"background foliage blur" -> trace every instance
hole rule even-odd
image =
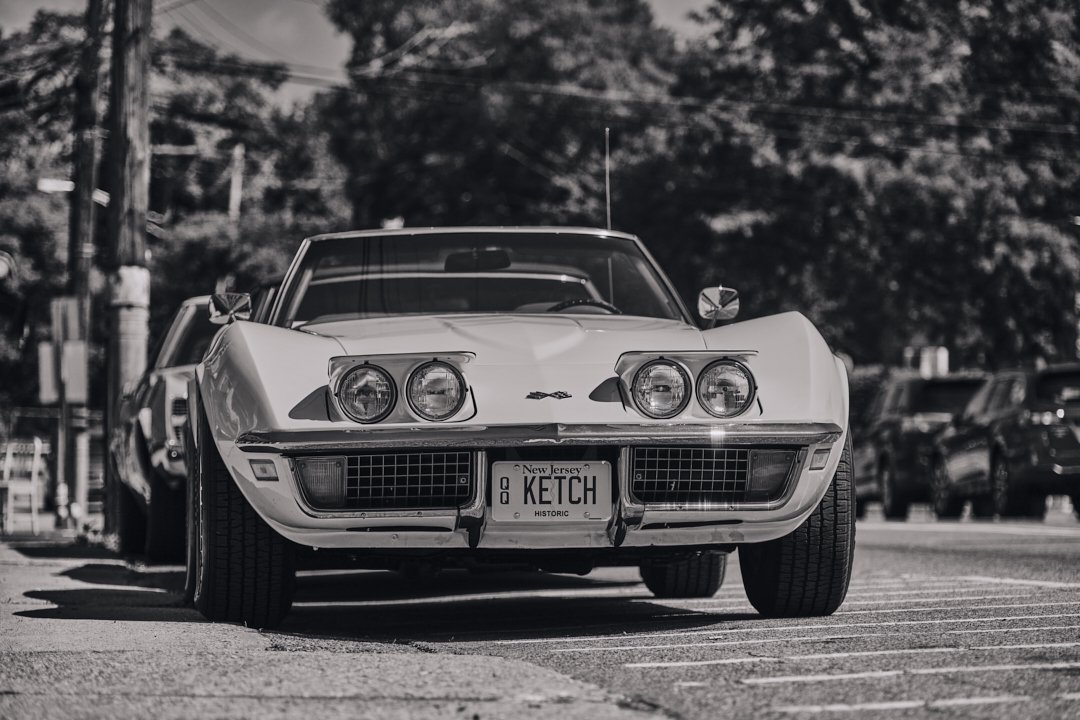
[[[998,366],[1076,358],[1080,255],[1080,5],[1073,0],[907,0],[713,0],[697,19],[704,31],[695,41],[678,40],[655,23],[645,0],[364,0],[329,0],[324,10],[353,41],[346,86],[329,83],[304,106],[277,107],[271,92],[282,82],[317,82],[304,66],[263,64],[224,51],[209,34],[158,34],[153,56],[151,141],[158,146],[197,147],[196,152],[156,155],[152,163],[150,245],[154,332],[160,332],[180,299],[226,286],[244,290],[280,274],[300,239],[309,234],[402,221],[407,225],[502,224],[603,224],[603,127],[612,127],[614,227],[642,235],[688,300],[705,284],[723,282],[741,290],[745,318],[795,308],[815,321],[835,348],[862,364],[897,364],[906,345],[946,345],[955,365]],[[69,177],[75,52],[86,37],[80,16],[41,12],[28,30],[0,35],[0,249],[14,254],[19,270],[0,287],[0,405],[34,403],[36,341],[47,331],[48,301],[65,283],[67,197],[38,192],[37,179]],[[242,218],[234,227],[226,215],[233,149],[244,144]]]

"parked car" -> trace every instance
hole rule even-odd
[[[912,503],[930,500],[934,435],[950,421],[955,413],[960,412],[985,381],[986,375],[979,373],[955,373],[932,378],[909,375],[894,377],[885,384],[872,405],[865,425],[858,434],[855,451],[858,482],[856,492],[860,516],[867,502],[881,500],[886,519],[905,519]]]
[[[220,329],[211,323],[207,315],[208,295],[186,299],[175,314],[151,366],[137,384],[127,390],[119,402],[116,427],[112,430],[110,442],[111,459],[125,491],[119,494],[118,532],[121,549],[126,552],[144,552],[150,562],[182,559],[185,540],[184,510],[186,469],[183,444],[187,419],[187,385],[212,337]]]
[[[1071,495],[1074,505],[1080,504],[1080,364],[1063,364],[1036,370],[1002,372],[994,375],[973,398],[963,412],[941,432],[937,439],[933,494],[934,510],[939,517],[959,517],[966,500],[972,499],[974,515],[982,517],[992,516],[1041,518],[1045,516],[1047,496],[1053,494]]]
[[[236,294],[213,297],[214,322],[227,323],[199,365],[189,393],[193,441],[187,578],[196,606],[208,619],[267,627],[278,623],[290,608],[297,548],[304,545],[357,558],[366,566],[403,567],[418,560],[437,565],[525,562],[548,571],[585,572],[598,565],[636,565],[654,594],[671,597],[711,596],[721,584],[727,551],[740,550],[743,581],[751,603],[766,616],[820,616],[835,611],[846,594],[855,542],[846,370],[806,318],[794,312],[701,331],[638,238],[605,230],[541,228],[432,228],[357,232],[314,237],[303,242],[273,302],[268,324],[247,322],[251,298]],[[707,324],[735,317],[738,293],[713,286],[700,293],[698,311]]]

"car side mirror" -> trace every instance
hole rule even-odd
[[[209,318],[211,323],[221,325],[227,324],[237,320],[250,320],[252,312],[251,296],[247,293],[221,293],[212,295],[209,302]]]
[[[736,317],[740,308],[739,294],[735,289],[720,286],[706,288],[700,292],[698,300],[698,313],[703,319],[716,321],[721,320],[729,320]]]

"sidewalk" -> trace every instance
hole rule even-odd
[[[102,547],[74,544],[62,536],[36,537],[0,541],[0,718],[189,718],[193,717],[402,718],[643,718],[655,715],[619,705],[619,699],[597,687],[528,663],[480,655],[457,655],[399,642],[368,642],[345,635],[263,632],[233,625],[207,623],[180,600],[184,569],[178,566],[150,567],[127,563]],[[355,618],[341,633],[358,633]]]

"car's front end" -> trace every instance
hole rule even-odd
[[[702,331],[691,323],[689,314],[637,239],[610,231],[470,229],[353,233],[305,242],[286,277],[268,323],[232,322],[208,349],[189,391],[195,446],[195,525],[226,522],[208,498],[231,497],[229,514],[256,513],[242,525],[268,528],[267,541],[287,556],[281,537],[301,546],[342,551],[361,562],[384,567],[419,559],[433,563],[528,562],[540,567],[585,570],[598,565],[637,564],[653,592],[710,595],[717,585],[668,581],[689,564],[718,584],[725,552],[748,545],[761,551],[742,564],[751,602],[770,614],[822,614],[834,611],[845,594],[854,535],[846,369],[803,315],[789,313]],[[194,531],[194,576],[208,578],[248,549],[247,535],[231,540],[233,524]],[[738,294],[716,287],[701,293],[703,317],[731,317]],[[229,617],[237,601],[195,591],[208,617]],[[795,533],[816,512],[820,529],[814,540]],[[233,316],[234,299],[221,298],[219,322]],[[777,558],[806,556],[793,570]]]
[[[1044,496],[1058,494],[1077,496],[1080,492],[1080,365],[1063,365],[1050,367],[1031,376],[1024,405],[1016,413],[1015,421],[1002,433],[1001,443],[1009,458],[1011,471],[1018,482],[1035,494]]]
[[[359,321],[348,331],[361,341],[340,338],[344,323],[308,328],[320,336],[243,323],[230,328],[207,358],[201,389],[223,459],[252,506],[279,532],[299,544],[324,548],[381,549],[401,548],[526,550],[722,545],[769,540],[792,532],[816,506],[835,471],[846,432],[845,371],[802,317],[792,314],[704,333],[679,323],[623,318],[431,318]],[[435,362],[461,380],[461,405],[442,421],[423,418],[409,394],[413,376]],[[634,398],[634,378],[658,364],[683,374],[684,398],[669,417],[652,417]],[[749,375],[753,386],[736,416],[714,417],[699,398],[705,371],[718,365]],[[379,373],[391,396],[384,417],[365,423],[343,404],[344,386],[358,373]],[[577,502],[571,483],[590,482],[588,502]],[[813,368],[792,360],[792,344],[798,357],[817,356]]]

